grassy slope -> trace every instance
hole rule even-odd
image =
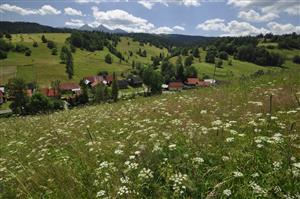
[[[65,72],[65,66],[59,63],[59,56],[55,56],[51,55],[51,51],[46,47],[46,44],[41,43],[41,34],[18,34],[13,36],[12,43],[23,43],[32,49],[32,56],[27,57],[19,53],[9,53],[8,59],[2,60],[0,62],[0,84],[7,82],[8,79],[15,76],[21,77],[28,81],[32,81],[37,80],[38,83],[43,86],[49,85],[52,81],[58,79],[62,81],[69,81]],[[104,58],[108,51],[106,48],[102,51],[92,52],[82,51],[78,49],[74,56],[74,70],[75,72],[73,81],[78,82],[82,77],[95,74],[102,70],[105,70],[111,72],[115,71],[119,74],[128,71],[131,67],[132,61],[144,63],[151,63],[151,56],[159,55],[159,53],[168,54],[167,49],[159,49],[148,44],[140,46],[138,42],[133,42],[131,38],[122,37],[116,49],[120,50],[126,59],[120,63],[118,58],[113,56],[114,63],[110,65],[104,62]],[[223,68],[216,71],[216,78],[225,80],[244,75],[248,75],[260,70],[278,70],[278,68],[268,67],[262,67],[254,64],[232,59],[233,66],[229,66],[226,60],[224,61]],[[201,63],[196,58],[193,65],[198,69],[199,75],[202,78],[205,74],[213,77],[214,68],[213,64],[204,63],[206,52],[201,49]],[[270,51],[281,53],[288,60],[285,65],[287,68],[294,68],[299,66],[291,62],[292,57],[297,54],[300,54],[300,50],[281,50],[275,49]],[[60,50],[69,34],[53,33],[54,34],[45,34],[47,38],[56,42],[59,50]],[[143,58],[136,54],[139,48],[147,50],[147,57]],[[33,48],[32,45],[33,41],[37,41],[39,44],[39,48]],[[129,57],[129,50],[133,52],[133,56]],[[175,63],[177,57],[175,57],[170,60]],[[262,45],[269,45],[270,43],[259,44]]]
[[[300,161],[300,141],[299,136],[300,110],[297,106],[294,96],[297,92],[300,99],[300,87],[299,70],[265,76],[261,79],[237,83],[228,86],[195,90],[179,93],[148,98],[140,98],[133,101],[125,101],[115,104],[107,104],[82,108],[40,116],[0,119],[1,146],[0,173],[2,183],[0,197],[7,198],[38,198],[42,196],[46,198],[95,198],[98,192],[113,198],[227,198],[222,191],[226,189],[231,190],[232,198],[260,198],[264,195],[268,198],[285,198],[284,195],[295,196],[299,191],[300,184],[299,169],[292,165]],[[269,93],[273,93],[273,116],[271,122],[268,122],[269,98]],[[243,177],[234,177],[234,172],[242,172]],[[149,169],[149,175],[143,174],[143,168]],[[128,190],[128,194],[120,195],[124,189]],[[293,121],[297,125],[290,130]],[[128,178],[129,182],[124,182],[121,178]]]
[[[21,43],[29,47],[32,51],[32,56],[27,57],[20,53],[9,53],[8,58],[9,59],[1,60],[0,68],[1,67],[0,83],[6,82],[10,78],[14,76],[21,77],[28,81],[38,80],[36,81],[42,85],[48,85],[53,80],[69,81],[65,72],[65,65],[60,64],[59,55],[55,56],[51,55],[51,50],[46,47],[46,44],[41,43],[41,38],[42,34],[18,34],[13,36],[12,41],[14,43]],[[131,68],[131,63],[133,59],[140,62],[150,62],[150,57],[153,55],[159,55],[160,52],[166,52],[166,50],[161,50],[155,47],[147,45],[141,48],[147,50],[148,54],[147,58],[142,58],[135,54],[139,46],[138,42],[134,42],[128,38],[123,38],[117,48],[123,53],[128,49],[127,44],[127,39],[131,44],[130,48],[134,53],[134,58],[130,58],[127,64],[124,60],[119,64],[119,59],[113,55],[113,64],[105,64],[104,59],[105,55],[110,52],[106,48],[102,51],[91,52],[83,51],[78,49],[73,57],[74,57],[74,69],[75,73],[72,81],[76,81],[77,82],[85,76],[97,74],[99,71],[104,70],[111,72],[115,71],[119,74],[126,71]],[[45,35],[47,39],[54,41],[57,45],[59,52],[69,34],[53,33],[48,33],[43,35]],[[37,48],[32,48],[33,41],[37,41],[40,46]]]
[[[251,63],[233,59],[233,57],[229,57],[232,61],[232,66],[228,65],[228,61],[223,61],[223,68],[217,68],[216,73],[216,79],[226,80],[230,79],[234,77],[240,77],[243,75],[247,76],[259,70],[265,70],[265,71],[269,70],[276,71],[280,70],[279,68],[275,67],[264,67]],[[202,77],[205,75],[210,75],[208,76],[213,77],[214,69],[214,64],[206,63],[205,60],[206,52],[201,49],[200,50],[200,54],[201,58],[199,63],[199,59],[194,59],[193,65],[197,68],[199,76]],[[290,68],[295,68],[299,67],[299,65],[292,63],[291,58],[298,53],[299,54],[300,54],[300,50],[281,50],[275,49],[271,51],[277,52],[281,54],[288,59],[284,65],[284,66]],[[170,60],[175,64],[178,57],[174,57]],[[229,75],[233,73],[233,76]],[[183,59],[184,61],[184,56]]]

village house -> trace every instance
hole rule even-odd
[[[205,82],[211,85],[216,84],[216,80],[212,79],[204,79],[204,83]]]
[[[84,78],[84,83],[87,85],[91,85],[89,86],[94,87],[102,83],[105,83],[105,80],[103,76],[89,76]]]
[[[74,94],[80,94],[81,91],[80,86],[79,84],[75,83],[60,83],[59,88],[60,91],[65,92],[70,92]]]
[[[170,91],[181,91],[182,90],[184,86],[182,82],[170,82],[168,85],[169,92]]]
[[[188,86],[193,87],[201,85],[200,84],[200,80],[197,78],[187,78],[187,79],[184,83]]]

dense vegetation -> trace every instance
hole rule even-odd
[[[277,53],[270,52],[264,47],[257,47],[258,43],[259,43],[260,39],[259,37],[243,37],[233,38],[227,37],[229,38],[222,38],[218,39],[214,42],[214,46],[210,47],[210,53],[208,53],[208,58],[207,56],[206,61],[210,63],[214,63],[214,57],[219,57],[222,59],[226,59],[227,56],[224,53],[231,55],[238,59],[242,61],[247,61],[258,65],[265,66],[281,66],[284,62],[284,58]],[[278,38],[282,39],[280,40],[285,40],[290,37],[283,36]]]

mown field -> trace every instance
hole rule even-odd
[[[21,53],[10,52],[7,59],[0,61],[0,83],[6,83],[9,78],[16,77],[20,77],[28,81],[36,81],[41,85],[47,86],[54,80],[69,81],[65,72],[65,65],[60,63],[59,53],[61,48],[64,44],[66,39],[71,35],[67,33],[44,33],[46,38],[55,42],[57,46],[58,52],[58,56],[51,55],[51,50],[47,48],[47,46],[41,42],[41,36],[44,34],[18,34],[12,35],[12,43],[16,44],[17,43],[23,44],[29,47],[32,51],[31,56],[27,57]],[[128,71],[132,66],[132,60],[138,62],[147,63],[151,62],[151,56],[155,55],[159,55],[159,53],[167,53],[167,49],[159,49],[153,46],[148,45],[140,46],[138,42],[134,42],[131,38],[123,37],[116,48],[121,51],[127,61],[119,62],[119,59],[113,55],[113,63],[109,64],[105,63],[104,58],[109,52],[107,48],[102,51],[89,52],[78,49],[73,56],[74,60],[74,76],[72,81],[78,82],[85,76],[95,75],[100,71],[116,72],[118,74]],[[139,48],[147,50],[147,58],[140,57],[136,53],[139,49]],[[38,42],[39,47],[33,48],[32,46],[34,41]],[[129,49],[135,54],[131,57],[129,55]]]
[[[49,115],[4,118],[0,119],[1,130],[0,189],[0,198],[208,198],[300,198],[300,105],[297,101],[300,97],[300,70],[284,70],[279,72],[266,75],[258,79],[243,80],[227,85],[147,98],[140,98],[130,101],[78,108]],[[272,103],[269,102],[272,94]]]

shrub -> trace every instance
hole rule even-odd
[[[26,52],[29,48],[26,46],[21,44],[17,44],[15,48],[15,51],[21,53],[22,53]]]
[[[299,55],[295,55],[293,59],[293,62],[299,64],[300,64],[300,56]]]
[[[7,53],[4,51],[0,50],[0,61],[2,59],[6,59],[7,57]]]
[[[105,57],[105,62],[109,64],[112,64],[112,58],[110,54],[107,54]]]
[[[34,42],[33,45],[33,47],[36,47],[34,48],[38,47],[38,43],[36,42]]]
[[[47,47],[50,49],[52,49],[56,47],[55,43],[53,41],[49,40],[47,42]]]
[[[51,111],[53,108],[53,104],[49,98],[40,93],[36,93],[32,95],[28,108],[29,108],[29,112],[33,114],[40,113],[45,113]]]
[[[29,49],[28,48],[25,52],[25,56],[31,56],[31,50]]]
[[[193,62],[193,56],[190,56],[186,57],[186,58],[184,62],[184,65],[187,66],[191,66]]]
[[[43,34],[41,38],[41,39],[43,43],[47,43],[47,40],[45,36]]]
[[[53,55],[57,55],[57,48],[53,48],[51,54]]]
[[[219,58],[224,60],[228,60],[228,53],[224,51],[221,51],[219,54]]]

